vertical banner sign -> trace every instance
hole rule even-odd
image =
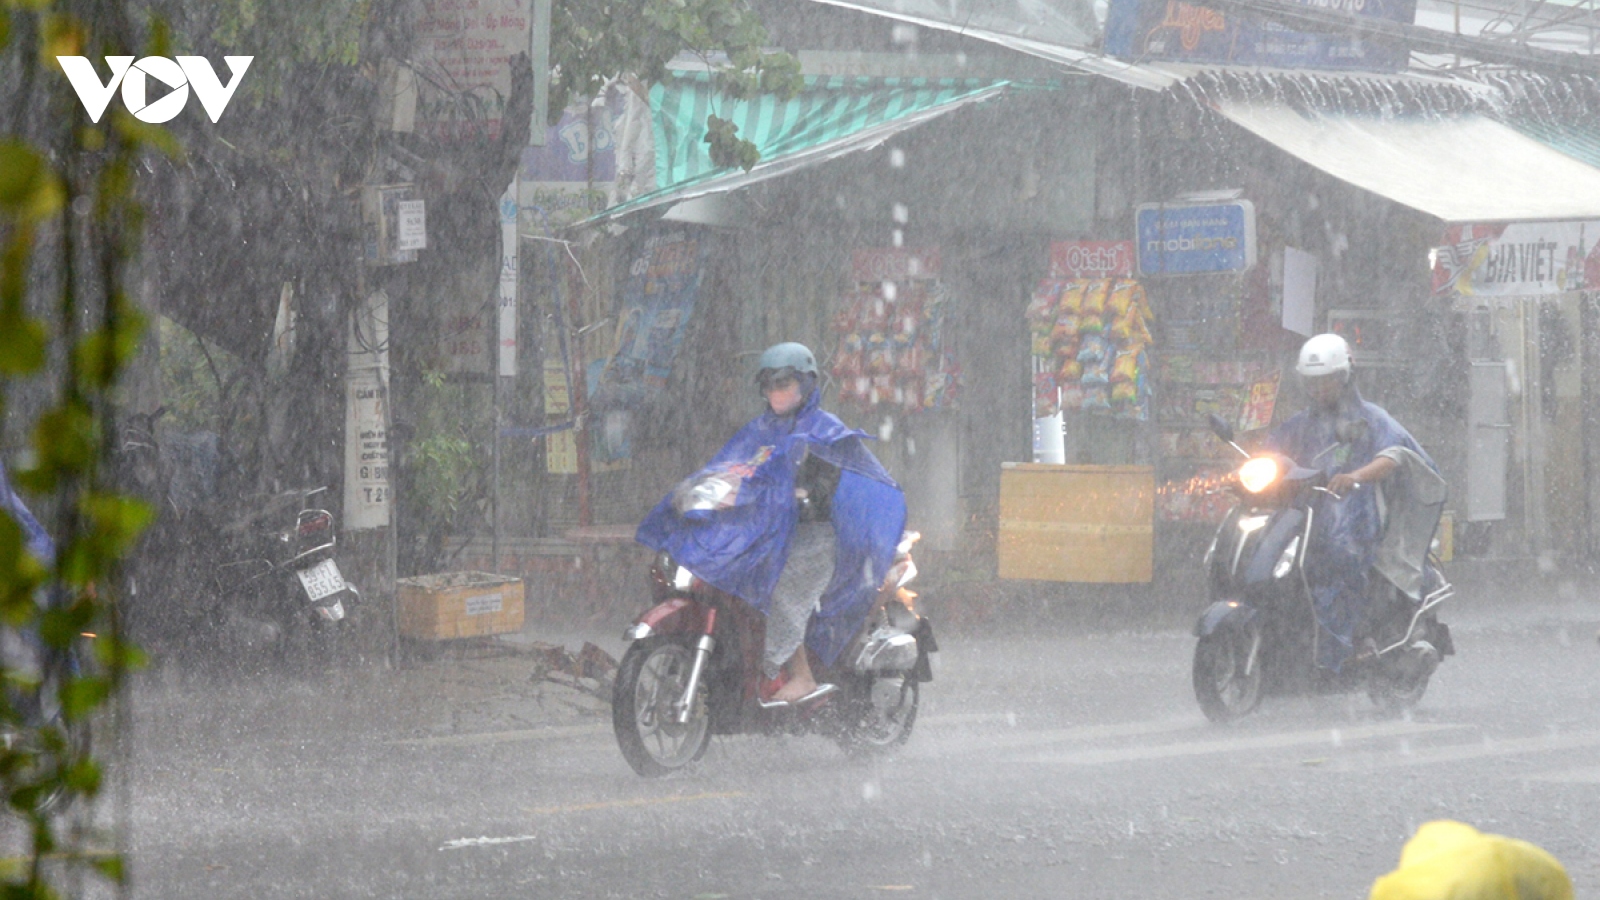
[[[500,226],[500,266],[498,280],[498,375],[506,377],[517,375],[517,298],[519,261],[517,181],[513,181],[499,201]]]
[[[388,298],[381,290],[369,296],[350,317],[346,378],[347,398],[344,481],[344,526],[348,531],[387,527],[390,523],[389,445],[387,440],[389,363],[388,358]]]
[[[546,356],[543,364],[544,410],[547,423],[565,418],[571,413],[568,372],[558,352],[553,356]],[[554,474],[576,474],[578,470],[576,431],[570,429],[546,435],[546,464],[548,472]]]

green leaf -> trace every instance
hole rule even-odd
[[[110,695],[110,684],[102,679],[74,679],[62,685],[59,693],[63,718],[69,722],[82,721],[91,715]]]
[[[42,324],[38,320],[24,315],[0,313],[0,375],[19,376],[35,373],[43,367],[46,361],[47,334]]]
[[[65,199],[64,189],[42,155],[27,143],[13,139],[0,140],[0,211],[14,217],[27,220],[36,220],[48,217],[60,209]]]
[[[119,885],[125,883],[127,874],[123,858],[119,854],[95,859],[92,866],[103,876],[114,883]]]

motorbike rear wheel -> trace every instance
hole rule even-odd
[[[846,707],[846,720],[837,740],[845,752],[852,755],[865,755],[882,752],[903,745],[909,740],[918,712],[919,684],[906,673],[873,676],[867,688],[866,696],[853,699]]]
[[[661,635],[634,642],[620,663],[613,690],[613,728],[620,750],[631,767],[641,776],[656,777],[684,768],[702,757],[710,743],[709,690],[703,676],[691,705],[688,722],[677,722],[676,709],[686,690],[695,652],[685,637]]]
[[[1198,703],[1209,720],[1220,723],[1234,721],[1250,713],[1259,705],[1264,680],[1260,646],[1261,631],[1259,625],[1252,623],[1242,627],[1222,629],[1201,638],[1196,647],[1193,668],[1193,684]],[[1256,649],[1253,663],[1250,658],[1253,645]]]

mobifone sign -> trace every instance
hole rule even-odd
[[[213,123],[220,119],[254,56],[224,56],[232,78],[226,85],[222,84],[209,61],[199,56],[157,57],[109,56],[104,58],[111,74],[109,81],[102,82],[92,62],[84,56],[56,56],[58,61],[92,121],[98,123],[119,86],[124,104],[137,119],[154,125],[170,121],[185,108],[192,88]],[[148,100],[148,83],[152,78],[171,90],[157,99]]]

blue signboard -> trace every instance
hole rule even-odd
[[[1256,262],[1254,207],[1250,201],[1238,200],[1212,204],[1142,204],[1136,211],[1137,257],[1140,273],[1144,275],[1171,275],[1246,271]]]
[[[1392,43],[1379,44],[1350,34],[1300,32],[1246,13],[1227,12],[1180,0],[1110,0],[1103,48],[1108,55],[1135,62],[1166,61],[1218,63],[1288,68],[1378,71],[1401,71],[1409,64],[1409,49]],[[1320,9],[1346,12],[1358,19],[1376,19],[1413,24],[1417,0],[1297,0]]]

